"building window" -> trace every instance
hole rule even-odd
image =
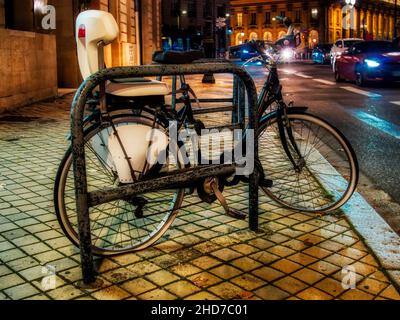
[[[250,16],[250,25],[257,25],[257,13],[251,13]]]
[[[318,10],[317,8],[313,8],[312,10],[311,8],[311,15],[312,19],[316,20],[317,18],[318,20]]]
[[[197,10],[196,1],[192,0],[188,2],[188,16],[192,18],[195,18],[197,15]]]
[[[301,23],[301,12],[300,10],[296,10],[295,13],[295,23]]]
[[[5,28],[10,29],[25,31],[38,32],[47,32],[49,31],[42,28],[42,21],[46,13],[43,12],[48,4],[48,0],[4,0],[5,22]]]
[[[271,24],[271,14],[270,12],[266,12],[265,15],[265,24]]]
[[[242,13],[238,13],[237,16],[237,25],[238,27],[242,27],[243,25],[243,15]]]

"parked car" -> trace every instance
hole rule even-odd
[[[251,58],[259,56],[259,54],[257,50],[257,47],[252,44],[252,42],[247,42],[241,46],[240,57],[241,61],[246,61]],[[260,47],[265,47],[265,45],[263,41],[256,40],[257,44]]]
[[[330,57],[331,51],[333,44],[319,44],[313,49],[312,56],[312,61],[315,63],[322,64],[329,63],[330,61]]]
[[[354,44],[350,49],[339,56],[337,58],[335,66],[335,78],[337,82],[345,80],[355,81],[357,85],[362,86],[369,82],[385,81],[388,82],[400,82],[400,49],[394,47],[393,43],[388,41],[368,41]]]
[[[357,43],[365,41],[363,39],[355,38],[347,38],[345,39],[340,39],[335,42],[332,47],[330,57],[331,55],[331,64],[334,71],[335,66],[336,58],[346,51],[353,45]]]

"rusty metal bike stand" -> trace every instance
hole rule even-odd
[[[84,286],[95,285],[96,277],[93,258],[89,211],[90,207],[111,199],[117,199],[122,196],[127,197],[148,190],[159,190],[174,183],[179,185],[189,181],[196,181],[213,176],[233,174],[236,169],[235,165],[215,165],[181,170],[172,176],[139,182],[114,189],[92,193],[88,193],[84,141],[84,116],[85,108],[92,92],[99,86],[110,80],[126,78],[187,75],[211,73],[215,74],[228,73],[234,75],[232,123],[242,125],[243,130],[252,130],[256,133],[258,128],[257,107],[257,91],[253,80],[247,71],[236,65],[226,62],[211,63],[207,62],[196,64],[172,65],[155,65],[132,67],[123,67],[104,69],[94,74],[82,83],[73,100],[71,111],[71,123],[72,145],[74,177],[80,246],[81,266]],[[249,228],[254,231],[258,231],[258,170],[254,171],[249,177]],[[258,159],[258,142],[255,138],[254,143],[254,159]],[[245,125],[246,92],[247,98],[248,119]],[[218,102],[218,99],[210,99],[214,102]],[[226,102],[226,98],[220,100]]]

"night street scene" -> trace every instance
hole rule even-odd
[[[397,0],[331,0],[327,1],[237,0],[0,0],[0,305],[8,300],[134,300],[131,310],[147,319],[210,318],[254,319],[273,300],[400,300],[400,7]]]

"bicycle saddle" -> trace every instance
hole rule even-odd
[[[153,61],[157,63],[164,64],[189,64],[197,60],[204,58],[204,53],[201,51],[197,50],[194,50],[185,52],[175,51],[157,51],[153,53]]]

